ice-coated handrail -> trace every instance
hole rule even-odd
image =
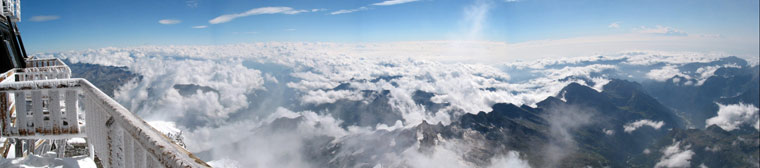
[[[61,139],[77,137],[86,137],[92,156],[100,159],[102,167],[210,167],[210,166],[180,146],[176,144],[169,138],[129,111],[84,78],[70,78],[70,71],[67,66],[57,59],[27,61],[28,68],[10,70],[0,75],[0,120],[2,137],[24,139]]]

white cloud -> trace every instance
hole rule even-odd
[[[42,15],[40,16],[32,16],[34,17],[30,18],[30,21],[35,22],[42,22],[55,20],[60,19],[60,16],[54,15]]]
[[[608,26],[608,28],[612,28],[616,29],[620,28],[620,25],[619,24],[623,22],[612,22],[614,23],[610,23]]]
[[[484,28],[484,25],[487,21],[487,17],[489,12],[492,7],[490,2],[482,0],[477,0],[470,5],[464,8],[464,13],[463,19],[466,29],[466,35],[464,38],[468,40],[474,40],[479,39]]]
[[[330,14],[333,15],[345,14],[350,13],[366,10],[370,9],[366,7],[358,7],[360,8],[350,9],[343,9],[331,12]]]
[[[237,161],[224,158],[224,159],[215,160],[207,162],[211,167],[222,168],[238,168],[242,167],[238,161],[237,163]]]
[[[607,135],[614,135],[615,131],[610,129],[605,129],[607,128],[603,129],[603,132]]]
[[[255,15],[270,14],[286,14],[290,15],[302,13],[306,12],[315,11],[313,10],[296,10],[290,7],[263,7],[259,8],[255,8],[242,13],[230,14],[223,15],[216,17],[209,21],[210,24],[216,24],[225,23],[241,17],[243,17]],[[320,10],[315,10],[318,11]]]
[[[677,76],[683,77],[688,79],[691,77],[689,76],[684,74],[679,71],[677,66],[673,65],[668,65],[664,66],[660,69],[654,69],[647,73],[646,76],[651,79],[662,82],[674,77]]]
[[[310,165],[303,158],[303,140],[319,136],[334,137],[341,140],[365,136],[373,131],[405,129],[423,122],[448,124],[461,114],[491,111],[492,104],[505,102],[531,106],[547,97],[556,95],[563,87],[572,82],[591,85],[582,80],[559,80],[572,76],[589,78],[596,84],[592,87],[598,90],[609,80],[590,74],[610,70],[616,70],[617,66],[604,64],[549,68],[552,64],[626,58],[629,64],[641,63],[705,61],[684,53],[650,52],[625,53],[606,57],[571,57],[519,62],[512,64],[536,75],[530,79],[516,81],[520,74],[507,74],[496,60],[484,65],[460,60],[491,60],[478,57],[461,57],[471,55],[502,54],[498,48],[508,48],[515,44],[495,42],[479,42],[424,41],[418,42],[366,43],[350,43],[270,42],[204,46],[146,46],[130,48],[107,48],[34,55],[41,58],[53,56],[78,62],[127,67],[131,71],[144,76],[141,80],[122,86],[115,96],[118,101],[143,118],[154,120],[172,121],[186,133],[189,151],[209,153],[214,163],[226,164],[225,159],[236,161],[239,167],[298,167]],[[292,90],[293,94],[265,98],[268,100],[294,100],[285,104],[265,104],[273,106],[297,106],[303,103],[310,105],[345,100],[362,101],[361,90],[388,91],[388,105],[402,117],[392,126],[380,124],[375,128],[352,126],[342,129],[340,118],[333,118],[330,112],[292,111],[285,108],[262,110],[249,105],[252,96],[266,90],[274,91],[270,84]],[[437,149],[434,155],[394,154],[401,160],[410,158],[429,159],[407,164],[448,163],[473,167],[460,159],[464,149],[457,149],[472,144],[454,144]],[[277,119],[291,119],[304,118],[294,130],[262,135],[266,126]],[[432,102],[451,105],[434,112],[413,101],[413,93],[418,90],[433,93]],[[177,84],[192,84],[208,87],[216,91],[198,91],[184,96],[172,87]],[[492,158],[493,165],[507,164],[524,165],[515,154],[506,153],[504,158]],[[665,123],[646,120],[627,124],[633,129],[643,126],[661,127]],[[483,52],[469,52],[472,50],[450,50],[455,47],[479,47]],[[350,84],[351,90],[331,90],[342,83]],[[246,66],[246,60],[266,64],[261,66]],[[267,66],[283,67],[275,72],[266,72]],[[388,76],[399,76],[388,80],[369,81]],[[284,158],[296,161],[283,163]],[[347,153],[357,152],[347,148]],[[410,152],[419,150],[410,147]]]
[[[680,142],[676,142],[671,146],[669,146],[662,150],[663,154],[660,160],[655,166],[656,168],[665,167],[669,168],[674,167],[689,167],[691,166],[690,162],[692,157],[695,153],[689,149],[691,147],[688,145],[683,148],[685,149],[681,149]]]
[[[665,123],[662,121],[658,121],[656,122],[651,120],[643,119],[645,120],[640,120],[630,123],[624,125],[624,132],[629,133],[633,132],[634,131],[643,126],[649,126],[655,129],[660,129]]]
[[[329,91],[319,90],[314,91],[310,91],[305,95],[301,97],[302,103],[309,104],[316,104],[316,105],[328,103],[333,103],[339,100],[345,100],[358,101],[363,99],[363,96],[358,94],[358,93],[346,90],[341,90],[335,91],[331,90]]]
[[[199,26],[194,26],[191,28],[199,29],[203,29],[209,27],[206,25],[197,25]]]
[[[158,23],[167,25],[170,24],[176,24],[181,23],[181,20],[171,19],[161,19],[163,20],[159,20]]]
[[[650,27],[642,26],[637,29],[635,29],[635,32],[639,33],[650,34],[669,35],[676,36],[684,36],[689,35],[685,32],[671,27],[656,25],[656,27]]]
[[[520,153],[515,151],[511,151],[507,153],[507,155],[491,159],[491,163],[490,168],[530,168],[528,161],[523,160],[519,158],[520,154]]]
[[[396,5],[406,3],[418,1],[419,0],[388,0],[381,2],[372,4],[372,5],[381,6],[385,6]]]
[[[760,131],[760,125],[757,123],[760,123],[758,113],[759,109],[753,105],[749,104],[740,103],[738,104],[734,104],[728,105],[718,104],[719,108],[717,116],[710,118],[706,120],[706,126],[715,125],[720,127],[725,130],[730,131],[738,128],[744,124],[751,125]]]
[[[388,6],[395,5],[412,2],[418,1],[420,0],[387,0],[385,1],[371,4],[374,6]],[[330,15],[335,15],[351,13],[356,12],[363,11],[371,9],[370,7],[366,6],[362,6],[362,7],[351,9],[342,9],[331,12]]]

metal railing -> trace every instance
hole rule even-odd
[[[7,138],[30,139],[48,139],[52,140],[79,137],[86,137],[92,156],[100,159],[102,167],[211,167],[158,131],[115,101],[85,79],[77,78],[69,79],[70,71],[66,65],[62,64],[48,64],[44,63],[40,66],[28,66],[37,70],[12,70],[0,76],[0,117],[2,136]],[[49,67],[64,66],[65,70]]]

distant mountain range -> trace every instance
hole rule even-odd
[[[494,103],[491,111],[453,113],[450,123],[431,123],[424,121],[420,124],[405,128],[394,128],[350,135],[338,138],[330,136],[316,136],[305,138],[299,150],[304,159],[316,167],[372,167],[376,165],[395,167],[409,167],[410,161],[399,161],[393,157],[408,157],[409,150],[426,155],[433,155],[447,144],[466,144],[466,148],[454,147],[455,153],[467,162],[465,166],[484,167],[492,165],[495,159],[517,152],[520,159],[526,160],[532,167],[700,167],[760,167],[760,132],[749,123],[740,124],[737,129],[728,131],[716,125],[707,126],[706,120],[717,116],[721,105],[747,104],[755,107],[760,107],[760,69],[757,65],[751,66],[744,60],[732,56],[711,62],[680,65],[681,71],[696,72],[707,66],[715,66],[714,74],[701,81],[693,77],[676,75],[664,81],[648,80],[637,82],[626,79],[615,79],[621,75],[610,74],[609,81],[600,89],[592,88],[593,80],[588,77],[571,76],[566,80],[580,80],[586,83],[571,83],[563,87],[557,94],[532,105],[518,105],[507,103]],[[296,111],[312,111],[339,119],[341,128],[348,130],[357,127],[378,127],[379,123],[392,128],[405,114],[388,103],[395,101],[390,90],[361,90],[347,82],[327,91],[338,91],[343,90],[360,93],[358,100],[342,99],[327,103],[316,104],[302,103],[295,99],[271,99],[275,97],[300,93],[282,84],[266,83],[267,89],[248,96],[252,103],[246,108],[274,111],[267,103],[290,104],[286,108]],[[81,63],[69,63],[74,77],[86,78],[111,96],[123,84],[143,77],[124,68]],[[292,118],[277,118],[251,132],[255,136],[267,137],[298,129],[307,118],[301,116]],[[411,94],[411,100],[427,112],[435,112],[452,106],[449,102],[432,101],[436,93],[417,90]],[[212,87],[193,84],[177,84],[172,86],[182,96],[211,92],[219,94],[219,90]],[[360,82],[387,82],[392,86],[400,85],[393,81],[401,76],[382,76],[375,79]],[[208,150],[197,153],[200,157],[210,158],[214,152]],[[230,121],[253,114],[233,113]],[[245,145],[248,141],[240,139],[230,145]],[[293,78],[282,74],[279,79],[282,83]],[[484,88],[495,92],[498,88]],[[606,76],[597,74],[591,77]]]

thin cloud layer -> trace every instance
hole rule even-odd
[[[656,27],[650,27],[642,26],[635,30],[635,31],[639,33],[652,34],[666,35],[679,36],[684,36],[688,35],[686,32],[670,27],[658,25],[654,26]]]
[[[42,15],[40,16],[32,16],[34,17],[30,18],[30,21],[35,22],[42,22],[56,20],[60,19],[60,16],[54,15]]]
[[[381,2],[372,4],[372,5],[381,6],[386,6],[402,4],[412,2],[419,1],[417,0],[388,0]]]
[[[319,11],[318,9],[310,10],[297,10],[290,7],[263,7],[259,8],[254,8],[242,13],[230,14],[222,15],[209,20],[209,24],[216,24],[225,23],[241,17],[256,15],[269,14],[283,14],[292,15],[306,12]]]
[[[331,12],[330,14],[333,15],[345,14],[350,13],[366,10],[370,9],[367,7],[358,7],[360,8],[350,9],[343,9]]]
[[[621,22],[614,22],[610,24],[609,23],[608,28],[612,28],[616,29],[620,28],[620,23],[623,23]]]
[[[158,23],[168,25],[172,24],[176,24],[181,23],[181,20],[171,19],[161,19],[163,20],[159,20]]]

